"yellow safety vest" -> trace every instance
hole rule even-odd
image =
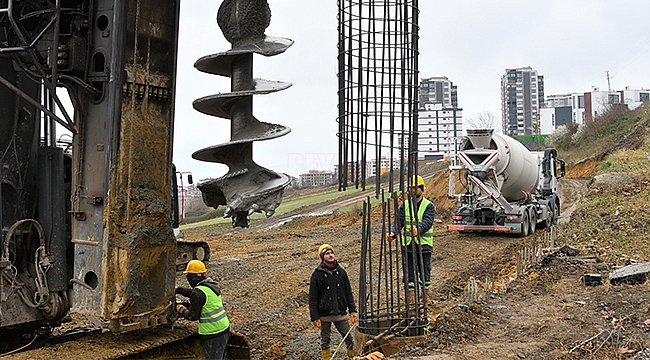
[[[206,296],[206,300],[201,310],[201,313],[199,321],[198,332],[201,335],[210,335],[217,334],[225,330],[229,327],[229,320],[224,309],[221,296],[215,294],[213,290],[206,286],[199,285],[196,288],[202,291]]]
[[[412,209],[409,201],[407,199],[403,204],[404,208],[406,236],[402,236],[402,245],[406,246],[410,244],[412,239],[414,240],[416,244],[433,246],[433,226],[423,233],[417,235],[420,236],[411,236],[411,228],[414,228],[424,216],[425,211],[429,204],[434,204],[425,198],[423,197],[417,212],[417,223],[415,217],[412,216]]]

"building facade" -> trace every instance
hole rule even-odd
[[[505,74],[501,78],[502,123],[503,129],[503,133],[509,135],[531,135],[536,133],[537,122],[539,111],[544,104],[544,77],[535,70],[530,67],[524,67],[513,69],[506,69]]]
[[[574,123],[579,125],[585,123],[585,95],[582,93],[569,93],[571,94],[549,95],[544,105],[540,110],[539,123],[539,133],[543,135],[551,134],[558,126]]]
[[[390,170],[392,164],[392,170],[396,170],[400,168],[400,159],[394,159],[392,160],[388,157],[381,157],[378,162],[376,159],[369,161],[370,172],[370,176],[382,175]],[[379,170],[377,167],[379,164]]]
[[[602,91],[598,88],[594,87],[591,92],[584,94],[585,102],[585,124],[593,121],[600,115],[606,111],[612,106],[624,104],[628,109],[633,110],[645,102],[650,101],[650,90],[639,90],[631,89],[626,86],[624,90]]]
[[[444,158],[456,149],[457,138],[463,135],[462,116],[462,109],[458,108],[457,86],[445,76],[440,76],[421,79],[419,91],[418,134],[417,148],[418,152],[418,160],[436,160]]]
[[[329,185],[334,182],[334,172],[329,170],[317,171],[319,170],[309,170],[308,173],[301,174],[299,175],[301,187],[305,187],[318,186]]]
[[[419,90],[419,108],[424,110],[427,105],[440,105],[444,108],[458,108],[457,87],[445,76],[441,77],[434,77],[422,79],[421,78]]]
[[[445,108],[438,104],[435,105],[427,104],[424,109],[419,111],[418,118],[418,160],[437,160],[442,159],[452,153],[456,153],[458,139],[463,136],[462,113],[462,109],[453,107]]]
[[[615,91],[602,91],[598,88],[594,87],[591,92],[556,95],[549,95],[546,100],[545,106],[540,110],[540,126],[541,134],[550,134],[559,126],[574,123],[579,125],[588,124],[607,111],[610,107],[622,105],[631,110],[650,100],[650,90],[636,90],[626,87],[625,90]]]

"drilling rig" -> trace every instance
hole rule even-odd
[[[203,242],[177,244],[173,229],[177,203],[172,151],[180,0],[5,0],[0,2],[0,213],[0,350],[11,347],[22,334],[39,328],[59,326],[70,310],[90,317],[101,327],[117,332],[154,327],[172,321],[176,268],[197,255],[209,258],[209,248]],[[74,110],[69,114],[64,103],[66,91]]]

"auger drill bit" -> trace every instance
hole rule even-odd
[[[257,53],[268,57],[282,53],[294,43],[289,39],[266,36],[264,32],[270,22],[271,15],[269,6],[266,0],[225,0],[220,6],[217,17],[217,22],[227,40],[233,45],[228,51],[203,57],[194,64],[199,71],[231,78],[231,92],[212,95],[195,100],[193,105],[196,110],[205,114],[231,120],[231,142],[202,149],[192,155],[193,159],[226,164],[229,168],[228,173],[221,177],[198,184],[198,188],[202,191],[204,202],[209,206],[216,208],[220,205],[226,205],[225,217],[231,216],[233,226],[248,227],[250,223],[250,215],[254,212],[264,212],[267,217],[271,216],[280,203],[284,189],[290,182],[290,177],[285,174],[280,174],[260,166],[252,160],[253,142],[271,139],[283,136],[290,132],[290,128],[280,125],[261,122],[254,117],[252,111],[253,96],[284,90],[292,85],[291,83],[253,78],[253,54]]]

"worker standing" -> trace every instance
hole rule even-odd
[[[320,328],[320,342],[322,355],[324,360],[330,360],[332,355],[330,350],[331,332],[332,323],[344,339],[346,345],[348,357],[352,360],[354,341],[350,329],[347,312],[353,325],[357,320],[356,308],[348,276],[346,272],[336,261],[333,247],[327,244],[322,244],[318,251],[320,263],[311,275],[309,294],[309,301],[310,319],[315,326]]]
[[[409,198],[402,203],[398,210],[398,214],[393,231],[386,236],[388,242],[395,240],[395,233],[400,233],[405,226],[405,235],[401,237],[402,256],[406,259],[407,273],[408,299],[409,303],[413,303],[415,298],[416,272],[420,289],[429,290],[431,283],[431,257],[433,249],[433,227],[436,211],[435,205],[423,196],[425,187],[424,180],[420,175],[412,179]],[[415,199],[414,205],[410,202]],[[421,298],[425,297],[423,292]]]
[[[230,329],[230,324],[224,308],[220,289],[216,282],[207,277],[207,271],[204,263],[198,260],[191,260],[188,264],[185,273],[189,284],[192,288],[176,287],[175,293],[190,298],[189,308],[182,304],[177,305],[176,310],[183,318],[194,321],[199,319],[198,332],[202,337],[203,342],[205,359],[214,359],[223,360],[225,353],[227,344],[231,336]]]

